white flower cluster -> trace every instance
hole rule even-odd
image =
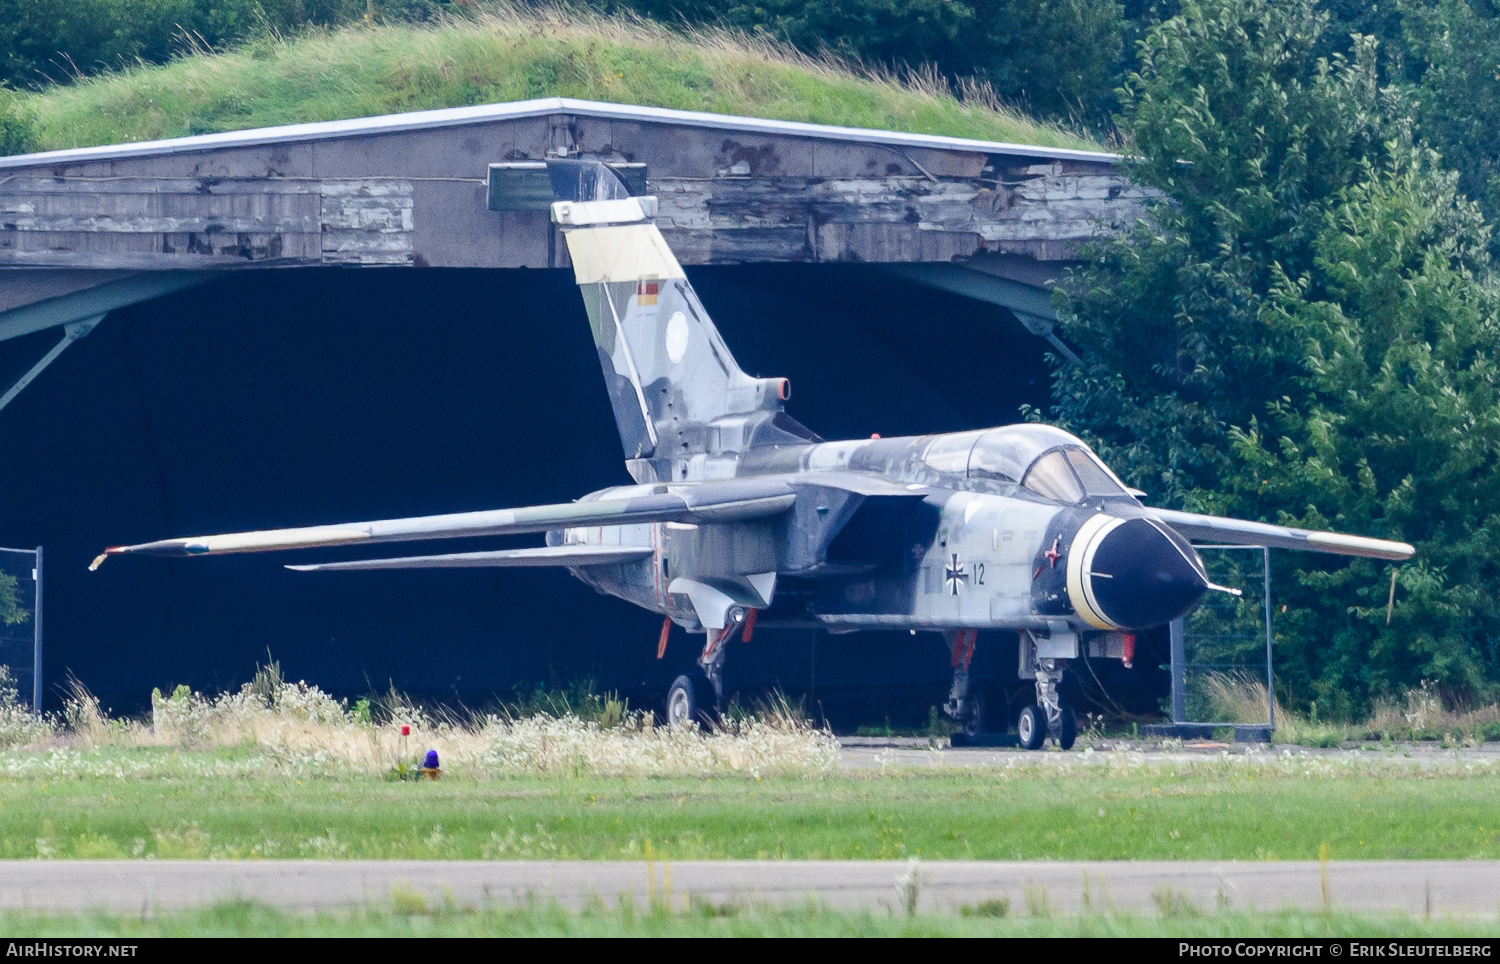
[[[344,728],[352,723],[347,704],[304,682],[276,684],[267,695],[256,692],[251,684],[245,684],[239,692],[209,698],[180,685],[170,696],[163,696],[158,689],[152,693],[152,731],[164,739],[185,742],[260,742],[259,737],[264,729],[276,730],[288,724],[330,725]]]
[[[1435,728],[1443,716],[1443,704],[1435,682],[1430,680],[1422,680],[1418,689],[1408,691],[1405,695],[1406,708],[1402,715],[1408,725],[1414,730],[1420,732]]]
[[[639,716],[630,726],[607,728],[572,717],[552,718],[540,716],[516,720],[490,718],[455,761],[487,776],[533,773],[650,776],[704,776],[720,773],[741,773],[756,777],[775,775],[813,775],[831,772],[838,764],[839,746],[830,733],[790,719],[732,721],[722,729],[706,733],[695,726],[655,727]]]
[[[30,707],[20,701],[19,693],[8,667],[0,664],[0,747],[5,747],[32,744],[44,741],[53,736],[56,730],[56,723],[52,719],[34,714]]]
[[[312,685],[274,680],[245,685],[239,692],[208,697],[181,686],[168,696],[154,691],[150,723],[111,719],[81,686],[68,703],[66,734],[50,723],[32,742],[50,739],[70,744],[44,753],[0,753],[0,778],[111,776],[126,777],[182,772],[200,775],[246,775],[271,769],[308,775],[410,772],[428,749],[437,749],[442,770],[452,776],[482,778],[529,775],[705,776],[736,773],[751,776],[820,775],[836,769],[840,749],[832,735],[786,713],[769,712],[764,718],[732,721],[717,729],[655,727],[651,714],[631,714],[612,726],[574,716],[485,717],[471,720],[438,719],[409,704],[387,708],[388,722],[372,723],[365,702],[353,709]],[[225,760],[181,750],[211,750],[217,747],[255,748],[251,755]],[[111,752],[116,747],[155,747],[164,752],[144,757]]]

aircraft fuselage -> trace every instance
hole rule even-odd
[[[830,486],[826,503],[780,518],[703,526],[676,522],[566,529],[549,533],[549,544],[649,546],[652,555],[635,561],[572,570],[598,590],[668,616],[691,631],[719,628],[704,599],[715,590],[734,603],[756,610],[759,589],[777,601],[764,615],[775,622],[841,629],[1031,629],[1050,635],[1091,631],[1126,632],[1162,624],[1190,609],[1208,586],[1201,562],[1187,540],[1147,518],[1139,503],[1123,490],[1063,505],[1015,482],[973,474],[968,467],[977,433],[783,446],[749,464],[736,464],[736,477],[782,478],[816,490],[821,475],[847,484],[850,474],[869,478],[873,495],[851,498]],[[619,486],[585,497],[619,499],[693,487],[696,481]]]

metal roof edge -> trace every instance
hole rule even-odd
[[[0,170],[69,163],[280,144],[457,126],[500,120],[566,114],[725,129],[912,148],[1015,155],[1050,159],[1114,163],[1121,159],[1119,154],[951,137],[785,121],[552,97],[524,101],[431,110],[224,132],[142,142],[97,146],[0,157]]]

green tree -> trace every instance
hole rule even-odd
[[[1444,0],[1417,2],[1409,0],[1402,4],[1407,73],[1415,80],[1415,102],[1422,136],[1443,153],[1446,163],[1460,173],[1460,189],[1481,203],[1491,222],[1500,214],[1500,68],[1500,6],[1492,0]]]
[[[1386,625],[1389,564],[1275,552],[1279,673],[1296,698],[1332,701],[1339,692],[1361,698],[1430,677],[1468,695],[1483,692],[1500,670],[1500,612],[1491,598],[1500,532],[1500,412],[1495,387],[1500,305],[1487,251],[1488,228],[1433,152],[1418,145],[1402,92],[1377,84],[1375,39],[1361,38],[1349,57],[1316,57],[1329,23],[1310,0],[1202,0],[1150,31],[1126,86],[1121,124],[1137,155],[1131,177],[1163,195],[1148,222],[1098,246],[1070,284],[1061,328],[1082,351],[1083,364],[1055,370],[1058,416],[1091,437],[1159,504],[1412,541],[1418,558],[1398,569],[1398,604]]]
[[[31,613],[22,605],[18,580],[13,576],[0,571],[0,626],[13,626],[23,624],[29,620]]]

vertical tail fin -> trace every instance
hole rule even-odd
[[[552,206],[552,219],[561,227],[583,298],[632,475],[641,481],[732,475],[738,454],[757,445],[817,438],[781,412],[790,389],[786,378],[754,378],[741,371],[654,222],[655,197],[631,197],[613,172],[598,161],[560,160],[547,162],[554,190],[560,200]]]

